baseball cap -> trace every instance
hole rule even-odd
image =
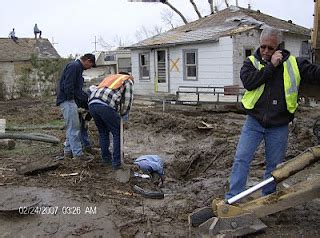
[[[95,60],[95,55],[90,53],[88,53],[84,55],[84,57],[90,60],[93,64],[93,66],[91,67],[96,67],[96,61],[95,63],[96,58]]]

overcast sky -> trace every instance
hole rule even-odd
[[[95,50],[95,35],[97,40],[102,39],[112,45],[116,45],[120,40],[128,44],[137,42],[136,33],[143,26],[150,30],[156,25],[161,26],[164,30],[165,26],[161,16],[167,11],[171,9],[165,5],[160,3],[130,3],[126,0],[8,0],[2,2],[0,13],[0,37],[7,37],[9,32],[15,27],[16,37],[33,37],[33,25],[37,23],[43,37],[55,42],[55,47],[61,56],[67,56],[71,54],[91,52]],[[247,7],[249,2],[254,10],[258,9],[262,12],[285,20],[291,19],[294,23],[312,29],[313,21],[314,0],[238,0],[240,7]],[[190,20],[197,20],[196,14],[188,0],[170,0],[169,2],[177,8]],[[206,0],[195,0],[199,5],[200,10],[205,14],[209,14],[209,6]],[[225,8],[224,0],[215,0],[218,4],[219,9]],[[181,24],[179,17],[176,17],[175,24]],[[102,46],[97,43],[97,50],[103,50]],[[237,0],[228,0],[233,6]]]

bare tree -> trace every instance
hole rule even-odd
[[[188,22],[182,13],[176,8],[172,5],[170,4],[168,0],[162,0],[161,2],[169,7],[180,16],[184,23],[185,24],[189,23]]]
[[[225,3],[227,7],[229,7],[229,3],[228,0],[224,0]]]
[[[158,26],[159,25],[154,25],[152,29],[149,29],[144,26],[142,26],[138,29],[137,30],[135,34],[137,40],[140,41],[151,37],[159,34],[163,32],[163,31],[162,27]]]
[[[98,39],[98,44],[103,48],[107,50],[112,50],[110,49],[114,46],[113,45],[105,41],[102,36],[99,36]]]
[[[176,26],[174,23],[174,16],[173,12],[168,9],[164,9],[161,13],[161,17],[162,21],[166,24],[164,25],[170,26],[171,29],[175,28]]]
[[[193,0],[190,0],[190,2],[193,6],[195,11],[197,14],[200,20],[201,17],[202,19],[202,17],[199,11],[197,6]]]
[[[210,6],[210,11],[212,15],[214,12],[214,7],[213,0],[208,0],[208,2]]]
[[[123,47],[130,44],[130,43],[124,40],[123,37],[119,36],[120,35],[115,35],[112,41],[110,42],[105,41],[102,36],[99,36],[98,39],[98,44],[104,49],[110,51],[108,50],[112,50],[112,48],[119,47]]]

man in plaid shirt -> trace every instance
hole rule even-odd
[[[91,94],[89,98],[89,110],[94,120],[99,132],[99,138],[102,155],[102,164],[105,165],[111,164],[114,170],[121,168],[120,145],[121,136],[120,133],[120,129],[121,117],[127,119],[132,105],[133,95],[133,83],[134,85],[133,77],[124,72],[120,72],[120,73],[107,76],[98,86],[91,86],[90,88]],[[110,142],[109,137],[110,131],[113,136],[113,157],[109,150]]]

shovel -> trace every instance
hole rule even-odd
[[[116,170],[116,180],[122,183],[126,183],[129,182],[130,178],[130,170],[129,168],[124,166],[124,130],[123,123],[123,119],[121,116],[120,123],[120,156],[122,167],[122,169],[120,169]]]

